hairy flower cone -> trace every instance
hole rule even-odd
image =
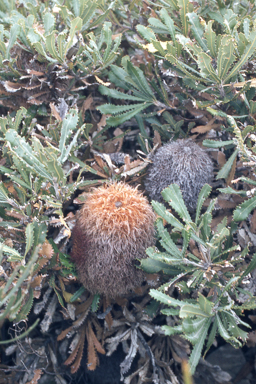
[[[145,182],[145,186],[151,198],[158,201],[163,201],[161,193],[163,189],[174,183],[180,187],[184,201],[188,209],[192,211],[196,209],[198,196],[203,185],[210,182],[213,177],[213,164],[207,153],[191,140],[189,139],[181,139],[167,144],[160,148],[151,159],[153,163],[149,169],[149,173]]]
[[[154,244],[154,222],[155,216],[152,209],[147,200],[138,190],[122,183],[114,183],[108,186],[99,188],[89,195],[85,203],[78,213],[76,225],[73,231],[73,240],[72,257],[77,267],[78,278],[89,291],[93,293],[100,293],[110,297],[114,297],[125,294],[140,285],[144,279],[144,275],[142,271],[136,268],[134,264],[135,259],[141,259],[146,257],[145,249]]]

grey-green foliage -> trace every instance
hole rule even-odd
[[[77,164],[70,162],[69,170],[65,170],[63,166],[66,161],[73,156],[75,148],[77,150],[77,141],[86,128],[85,124],[80,127],[78,125],[78,113],[74,110],[70,110],[62,122],[59,127],[55,126],[55,133],[59,132],[58,146],[51,144],[52,140],[49,138],[45,140],[44,144],[34,135],[29,141],[18,133],[19,124],[15,124],[15,118],[12,122],[9,117],[1,118],[0,124],[1,128],[1,133],[4,138],[4,146],[3,150],[8,159],[10,166],[5,165],[0,167],[0,172],[6,176],[9,181],[12,181],[14,188],[13,192],[8,191],[5,186],[4,182],[0,182],[0,206],[11,209],[24,217],[25,222],[29,222],[31,217],[37,217],[42,215],[42,206],[59,210],[58,212],[62,215],[62,206],[69,198],[82,182],[80,178],[74,183],[69,185],[68,178],[73,169],[77,168]],[[17,116],[18,123],[21,123],[21,115],[18,111]],[[5,221],[2,221],[1,226],[5,225]],[[25,108],[21,112],[26,113]]]
[[[244,18],[242,21],[239,16],[230,9],[221,9],[219,17],[217,21],[217,27],[213,28],[214,24],[214,20],[205,20],[197,13],[187,8],[186,15],[179,14],[179,21],[163,7],[159,13],[159,18],[149,18],[149,27],[138,25],[137,30],[148,42],[152,43],[152,47],[148,46],[146,48],[151,51],[156,51],[156,57],[165,59],[167,67],[169,66],[176,74],[182,78],[182,82],[185,86],[195,90],[207,93],[214,96],[210,102],[206,101],[202,104],[197,100],[198,105],[202,106],[216,103],[220,104],[230,102],[234,97],[231,91],[230,83],[243,80],[240,75],[243,67],[251,58],[255,56],[256,46],[256,29],[250,18]],[[249,84],[245,84],[244,88],[241,92],[248,88]],[[179,1],[175,1],[179,5]]]
[[[64,5],[56,3],[49,6],[34,7],[33,12],[29,12],[31,3],[22,4],[23,12],[14,11],[10,13],[9,17],[5,19],[6,27],[2,24],[0,28],[0,67],[5,70],[2,75],[6,77],[11,75],[17,77],[21,76],[20,69],[16,66],[17,57],[11,54],[12,48],[19,46],[25,51],[35,54],[38,61],[53,64],[60,63],[63,67],[63,71],[70,70],[78,71],[79,77],[83,78],[87,75],[97,74],[116,60],[121,39],[121,33],[112,42],[112,25],[108,22],[102,24],[112,8],[115,2],[110,2],[103,5],[98,1],[81,0],[83,1],[71,1]],[[101,28],[95,28],[101,24]],[[3,61],[8,59],[8,63]]]
[[[234,139],[225,142],[210,140],[204,140],[203,144],[207,147],[216,148],[226,146],[234,148],[234,151],[227,161],[218,173],[216,178],[219,179],[228,177],[234,163],[236,160],[238,154],[244,163],[250,163],[250,170],[255,171],[256,164],[255,145],[250,147],[246,143],[247,136],[250,136],[250,132],[254,132],[254,127],[248,124],[243,131],[240,130],[234,117],[226,114],[222,112],[213,110],[212,108],[207,108],[213,115],[225,117],[234,135]],[[234,221],[238,221],[247,220],[249,215],[256,206],[255,188],[252,188],[251,192],[242,190],[235,190],[230,187],[225,188],[220,188],[220,192],[230,194],[237,194],[243,197],[249,197],[242,204],[238,205],[234,211],[233,217]],[[250,178],[246,177],[241,177],[240,180],[254,187],[256,186],[256,182]],[[250,111],[252,114],[253,103],[255,102],[251,102]]]
[[[110,126],[117,126],[137,115],[142,111],[146,110],[148,107],[156,106],[159,110],[162,108],[169,108],[168,101],[168,97],[164,89],[160,83],[160,90],[157,83],[153,81],[149,82],[145,76],[142,70],[132,64],[128,57],[123,57],[122,62],[122,68],[115,65],[111,65],[111,71],[109,74],[109,79],[118,87],[123,89],[128,92],[126,94],[115,89],[100,85],[99,90],[103,95],[119,100],[126,101],[126,104],[119,105],[109,104],[105,104],[97,108],[101,113],[115,115],[107,118],[107,124]],[[128,104],[129,100],[134,103]]]
[[[239,285],[244,277],[248,275],[256,266],[256,253],[252,257],[251,262],[246,269],[244,259],[248,252],[247,248],[241,251],[239,245],[234,245],[233,236],[237,227],[234,223],[227,227],[227,218],[223,219],[214,233],[211,229],[212,213],[214,206],[215,200],[211,201],[206,211],[201,213],[202,204],[209,195],[211,187],[206,183],[199,194],[195,220],[193,221],[184,203],[180,189],[177,185],[172,184],[162,192],[163,197],[177,214],[177,217],[167,210],[164,205],[158,202],[152,202],[154,209],[159,216],[156,223],[160,244],[160,248],[153,247],[146,249],[149,258],[141,261],[143,269],[150,273],[163,271],[166,275],[172,275],[171,279],[157,290],[151,288],[150,293],[153,298],[170,307],[161,311],[168,316],[178,315],[180,320],[176,327],[165,326],[163,327],[167,335],[181,334],[192,343],[193,347],[189,362],[193,373],[204,350],[204,354],[208,351],[213,342],[216,335],[218,334],[235,347],[240,347],[248,335],[240,326],[249,328],[249,325],[243,322],[240,316],[244,309],[251,309],[256,307],[255,301],[248,291],[248,300],[240,306],[236,304],[236,299],[239,293]],[[175,299],[168,295],[168,289],[172,286],[177,286],[181,297]],[[172,227],[171,234],[164,226],[163,219]]]

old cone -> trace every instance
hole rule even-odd
[[[143,272],[137,268],[134,263],[136,258],[141,259],[146,257],[145,249],[154,244],[154,222],[155,216],[147,200],[138,190],[123,183],[115,183],[99,188],[89,195],[85,203],[78,213],[76,225],[73,231],[73,240],[72,257],[77,267],[78,277],[83,284],[90,292],[104,294],[110,297],[114,297],[125,294],[132,290],[141,284],[144,278]]]

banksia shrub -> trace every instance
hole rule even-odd
[[[174,183],[178,185],[181,189],[184,201],[188,209],[192,211],[196,209],[198,195],[203,185],[210,182],[213,176],[213,163],[206,152],[190,139],[184,139],[169,143],[168,143],[159,149],[151,158],[152,162],[145,184],[146,189],[152,199],[163,202],[161,193],[163,189]]]
[[[77,267],[78,278],[89,291],[93,293],[100,293],[113,298],[127,293],[141,284],[144,278],[143,271],[135,267],[135,260],[145,258],[145,249],[154,244],[154,222],[155,216],[152,209],[147,200],[138,190],[123,183],[114,183],[107,186],[100,187],[90,194],[83,206],[78,213],[77,222],[72,234],[73,240],[72,257]]]

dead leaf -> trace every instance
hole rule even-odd
[[[82,108],[82,115],[84,120],[85,118],[85,111],[91,109],[92,103],[93,103],[93,99],[91,95],[91,93],[85,100],[83,103]]]
[[[97,127],[99,131],[103,129],[101,128],[104,128],[106,124],[106,120],[108,116],[108,115],[103,114],[101,117],[101,118],[99,122],[98,124],[97,122]]]
[[[162,144],[161,137],[161,136],[158,131],[154,130],[154,135],[153,144],[154,146],[158,145],[157,149],[158,148],[160,148]]]
[[[226,161],[226,157],[224,153],[220,151],[218,151],[217,154],[217,160],[218,164],[221,168],[225,165]]]
[[[123,136],[122,137],[114,138],[113,139],[108,141],[105,143],[104,144],[104,152],[107,153],[116,153],[120,151],[122,147],[124,138]],[[114,132],[113,133],[115,137],[117,136],[123,135],[123,132],[120,128],[116,128]]]
[[[226,182],[228,186],[231,186],[232,182],[233,178],[234,179],[236,168],[237,159],[235,159],[232,166],[231,170],[227,179],[226,178]]]
[[[51,112],[54,117],[59,121],[63,121],[62,120],[60,116],[59,113],[56,108],[54,104],[51,102],[50,105]]]
[[[211,129],[215,129],[219,128],[221,124],[214,124],[215,120],[215,117],[214,117],[205,125],[201,125],[196,127],[191,130],[192,133],[205,133],[211,130]]]
[[[96,78],[97,82],[105,86],[108,86],[112,84],[110,82],[106,82],[102,81],[99,77],[95,75],[95,80]]]
[[[256,233],[256,210],[254,210],[253,214],[250,220],[250,229],[252,233]]]
[[[34,384],[38,383],[39,378],[40,379],[43,372],[41,369],[38,369],[34,370],[34,376],[32,380],[26,383],[27,384]]]

